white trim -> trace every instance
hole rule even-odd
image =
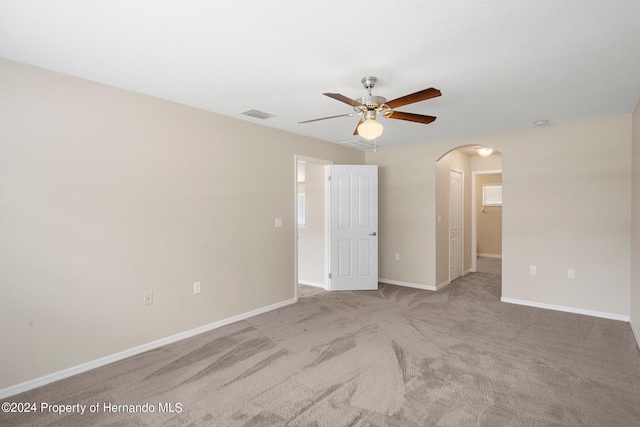
[[[327,172],[325,167],[325,178],[324,185],[325,193],[324,197],[325,211],[325,246],[326,250],[324,266],[324,277],[328,278],[330,270],[329,257],[330,252],[329,243],[329,219],[327,214],[328,210],[328,195],[330,191],[327,181]],[[298,212],[297,205],[298,183],[297,179],[298,171],[298,162],[312,163],[326,165],[332,165],[334,161],[316,158],[295,154],[294,157],[294,181],[295,189],[294,218],[297,218]],[[297,290],[298,278],[299,274],[298,267],[298,227],[296,223],[294,234],[294,276],[295,280],[293,281],[294,289],[294,294],[296,301],[298,297]],[[329,289],[331,283],[327,283],[323,288]]]
[[[431,285],[419,284],[407,282],[399,281],[388,279],[380,278],[378,282],[389,284],[400,286],[415,288],[423,290],[436,291],[444,287],[451,282],[447,281],[435,286]]]
[[[436,286],[436,290],[439,290],[447,286],[452,282],[448,280],[445,281],[437,285]]]
[[[448,209],[448,214],[449,218],[447,230],[448,240],[448,279],[445,285],[451,283],[451,172],[459,173],[462,177],[461,182],[461,205],[460,207],[461,213],[461,273],[460,277],[464,276],[465,248],[465,241],[464,237],[465,233],[465,214],[464,216],[465,208],[465,171],[454,167],[449,167],[448,183],[447,187]]]
[[[331,259],[331,231],[330,227],[331,211],[331,187],[330,183],[331,173],[331,166],[333,162],[324,165],[324,221],[325,219],[324,228],[324,234],[325,238],[324,243],[325,244],[324,263],[325,290],[331,290],[331,280],[330,275],[331,271],[331,267],[330,263]]]
[[[501,259],[502,257],[502,255],[500,254],[494,254],[478,253],[477,256],[480,257],[492,258]]]
[[[379,278],[379,282],[400,286],[415,288],[423,290],[435,291],[438,289],[434,286],[430,285],[418,284],[406,282],[387,279]]]
[[[570,307],[535,302],[515,299],[502,297],[500,301],[508,303],[533,307],[578,314],[614,320],[629,322],[629,316],[621,315],[617,314]]]
[[[298,298],[294,298],[244,313],[174,335],[148,343],[88,362],[47,375],[12,386],[0,390],[0,400],[50,383],[51,383],[107,365],[169,344],[243,320],[296,303]]]
[[[640,331],[637,330],[634,325],[633,321],[630,318],[629,321],[631,328],[636,340],[638,346],[640,349]]]
[[[316,282],[304,280],[298,280],[299,284],[317,287],[321,288],[326,290],[327,288],[325,284],[323,283]]]

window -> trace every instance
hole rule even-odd
[[[493,184],[491,185],[483,185],[483,206],[502,206],[502,184]]]

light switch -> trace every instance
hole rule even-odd
[[[275,218],[275,226],[276,228],[280,228],[283,227],[283,219],[281,218]]]

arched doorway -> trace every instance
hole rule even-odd
[[[483,186],[490,183],[483,183],[478,191],[478,185],[485,176],[492,178],[491,185],[501,188],[502,160],[501,153],[494,151],[485,157],[479,153],[478,146],[469,145],[455,148],[446,153],[436,161],[436,189],[435,193],[436,219],[436,280],[437,288],[444,286],[457,278],[478,270],[477,255],[489,255],[495,259],[501,256],[501,206],[485,206],[482,212]],[[499,236],[495,236],[495,231],[489,233],[491,237],[499,242],[499,250],[491,249],[492,253],[478,251],[478,226],[485,227],[489,215],[484,214],[490,214],[494,219],[498,217]],[[484,244],[485,234],[480,233],[480,241]],[[494,215],[499,211],[500,215]]]

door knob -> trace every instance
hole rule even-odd
[[[372,236],[376,236],[377,235],[376,232],[374,232],[368,235]]]

